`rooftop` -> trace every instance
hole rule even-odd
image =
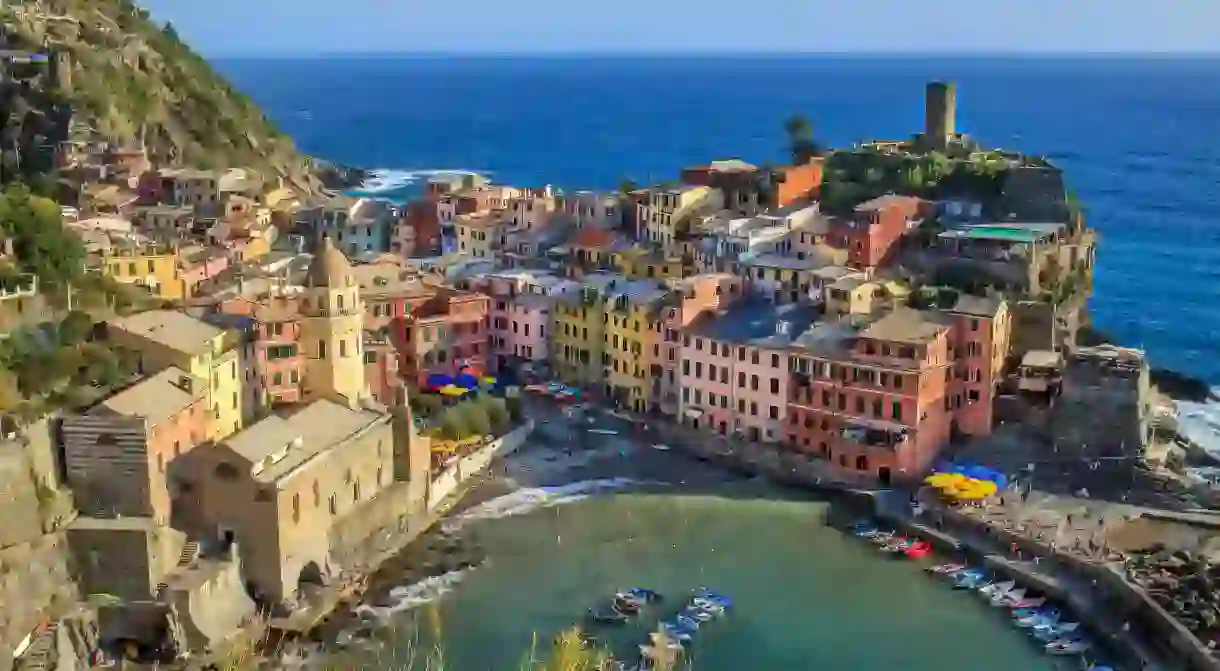
[[[925,312],[908,308],[900,308],[890,312],[861,330],[859,335],[864,338],[890,342],[917,344],[927,342],[948,327],[933,313]]]
[[[1062,229],[1062,225],[1024,225],[991,224],[980,225],[948,230],[941,233],[937,237],[951,239],[985,240],[1009,242],[1032,243],[1046,240]],[[1059,226],[1051,230],[1050,226]]]
[[[85,414],[95,417],[114,415],[144,418],[149,425],[156,425],[202,398],[207,388],[206,383],[175,367],[169,367],[150,377],[144,379],[102,400],[89,409]]]
[[[190,316],[182,312],[170,310],[153,310],[124,317],[118,317],[107,322],[107,329],[115,328],[144,337],[154,342],[174,350],[192,355],[200,353],[208,349],[216,338],[223,334],[222,330]]]
[[[806,330],[816,317],[816,310],[808,306],[797,304],[776,305],[760,301],[746,301],[714,314],[706,313],[696,318],[686,330],[690,335],[705,337],[720,341],[762,347],[785,347]]]
[[[361,431],[388,419],[387,415],[364,409],[353,409],[327,399],[320,399],[289,416],[271,415],[225,441],[224,445],[251,463],[253,476],[262,483],[279,483],[313,458],[343,443]]]
[[[883,209],[897,203],[901,203],[913,200],[911,196],[905,196],[894,194],[886,194],[861,203],[855,207],[855,211],[873,211]]]
[[[960,292],[955,303],[947,311],[953,313],[965,314],[982,317],[995,317],[1005,301],[1000,297],[982,297]]]

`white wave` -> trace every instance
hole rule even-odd
[[[364,603],[355,610],[359,614],[365,614],[380,618],[384,618],[434,602],[448,593],[474,569],[467,568],[449,572],[441,575],[428,578],[414,584],[396,587],[390,590],[389,596],[397,601],[393,605],[379,607]]]
[[[368,177],[356,190],[364,193],[375,194],[394,191],[433,177],[475,175],[486,176],[487,172],[462,169],[401,170],[385,169],[370,170]]]
[[[1192,441],[1214,456],[1220,457],[1220,403],[1212,401],[1202,403],[1183,401],[1175,401],[1179,430]],[[1220,394],[1220,388],[1213,388],[1213,394]]]
[[[454,533],[467,523],[480,520],[491,520],[529,513],[537,510],[575,502],[583,500],[594,494],[646,484],[640,481],[624,478],[611,478],[581,481],[559,486],[549,487],[524,488],[493,499],[471,508],[444,522],[441,528],[443,533]]]

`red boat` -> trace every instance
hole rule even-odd
[[[932,545],[927,541],[921,540],[914,543],[905,549],[906,556],[913,559],[922,557],[928,555],[932,550]]]

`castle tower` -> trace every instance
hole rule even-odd
[[[304,316],[300,338],[306,361],[303,389],[308,398],[330,397],[352,405],[368,395],[364,377],[363,350],[363,327],[364,309],[358,287],[346,257],[336,248],[328,237],[323,237],[307,270],[306,291],[301,307]]]
[[[938,150],[944,150],[948,145],[956,132],[955,126],[956,108],[956,92],[955,85],[950,82],[931,82],[926,86],[925,101],[925,142],[932,148]]]

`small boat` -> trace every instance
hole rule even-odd
[[[592,433],[602,435],[618,435],[618,431],[614,430],[606,429],[588,429],[588,433]]]
[[[870,537],[869,540],[878,545],[884,546],[891,542],[894,538],[896,532],[890,531],[880,531],[875,535]]]
[[[1063,656],[1081,654],[1091,649],[1092,645],[1087,639],[1069,640],[1061,639],[1046,644],[1045,649],[1048,654],[1059,656]]]
[[[690,631],[697,631],[700,625],[699,621],[682,614],[678,614],[675,619],[675,622],[680,626]]]
[[[707,622],[713,619],[715,615],[708,611],[692,607],[689,607],[680,612],[681,615],[701,623]]]
[[[726,610],[732,608],[732,600],[728,597],[712,591],[705,587],[702,587],[695,591],[695,596],[718,604]]]
[[[1035,625],[1031,630],[1032,635],[1038,640],[1044,642],[1048,642],[1065,638],[1071,638],[1078,633],[1079,623],[1072,623]]]
[[[1030,615],[1019,617],[1015,620],[1016,626],[1020,628],[1031,628],[1040,624],[1057,624],[1061,616],[1058,610],[1053,609],[1051,610],[1037,613]]]
[[[864,527],[854,528],[850,532],[855,536],[861,538],[871,538],[875,537],[881,533],[880,528],[869,526]]]
[[[953,575],[967,568],[967,565],[950,563],[928,567],[925,570],[930,573],[942,575]]]
[[[991,605],[995,607],[1009,607],[1011,603],[1015,603],[1025,598],[1027,590],[1018,588],[1007,592],[993,594],[990,600]]]
[[[684,646],[681,642],[669,637],[665,632],[652,632],[648,635],[651,646],[660,647],[662,643],[666,644],[670,649],[680,650],[684,650]]]
[[[614,609],[628,615],[634,615],[639,613],[644,604],[643,599],[637,599],[623,593],[619,593],[613,598],[612,603]]]
[[[662,622],[659,626],[660,631],[671,639],[681,642],[687,642],[691,640],[694,632],[685,628],[673,624],[668,622]]]
[[[989,584],[984,574],[981,571],[977,572],[965,572],[957,574],[954,578],[954,589],[976,589],[985,584]]]
[[[1028,596],[1014,603],[1005,604],[1011,609],[1015,610],[1039,608],[1045,605],[1046,601],[1045,597],[1030,597]]]
[[[720,615],[725,609],[722,605],[709,599],[701,597],[695,597],[690,602],[690,606],[699,610],[708,612],[714,615]]]
[[[646,588],[635,587],[627,590],[625,594],[630,597],[643,600],[648,603],[662,602],[663,598],[660,593],[654,590]]]
[[[901,553],[908,547],[914,544],[915,540],[904,537],[888,542],[883,548],[883,551],[889,553]]]
[[[627,621],[629,615],[617,610],[611,606],[588,609],[588,617],[595,622],[606,624],[619,624]]]
[[[668,451],[672,448],[664,444],[655,444],[651,447],[655,450],[662,451]]]
[[[920,540],[905,549],[905,554],[908,558],[915,559],[928,555],[932,551],[932,547],[929,542]]]
[[[990,584],[979,588],[978,593],[984,597],[989,598],[993,596],[997,593],[1007,593],[1016,587],[1015,581],[1005,581]]]

